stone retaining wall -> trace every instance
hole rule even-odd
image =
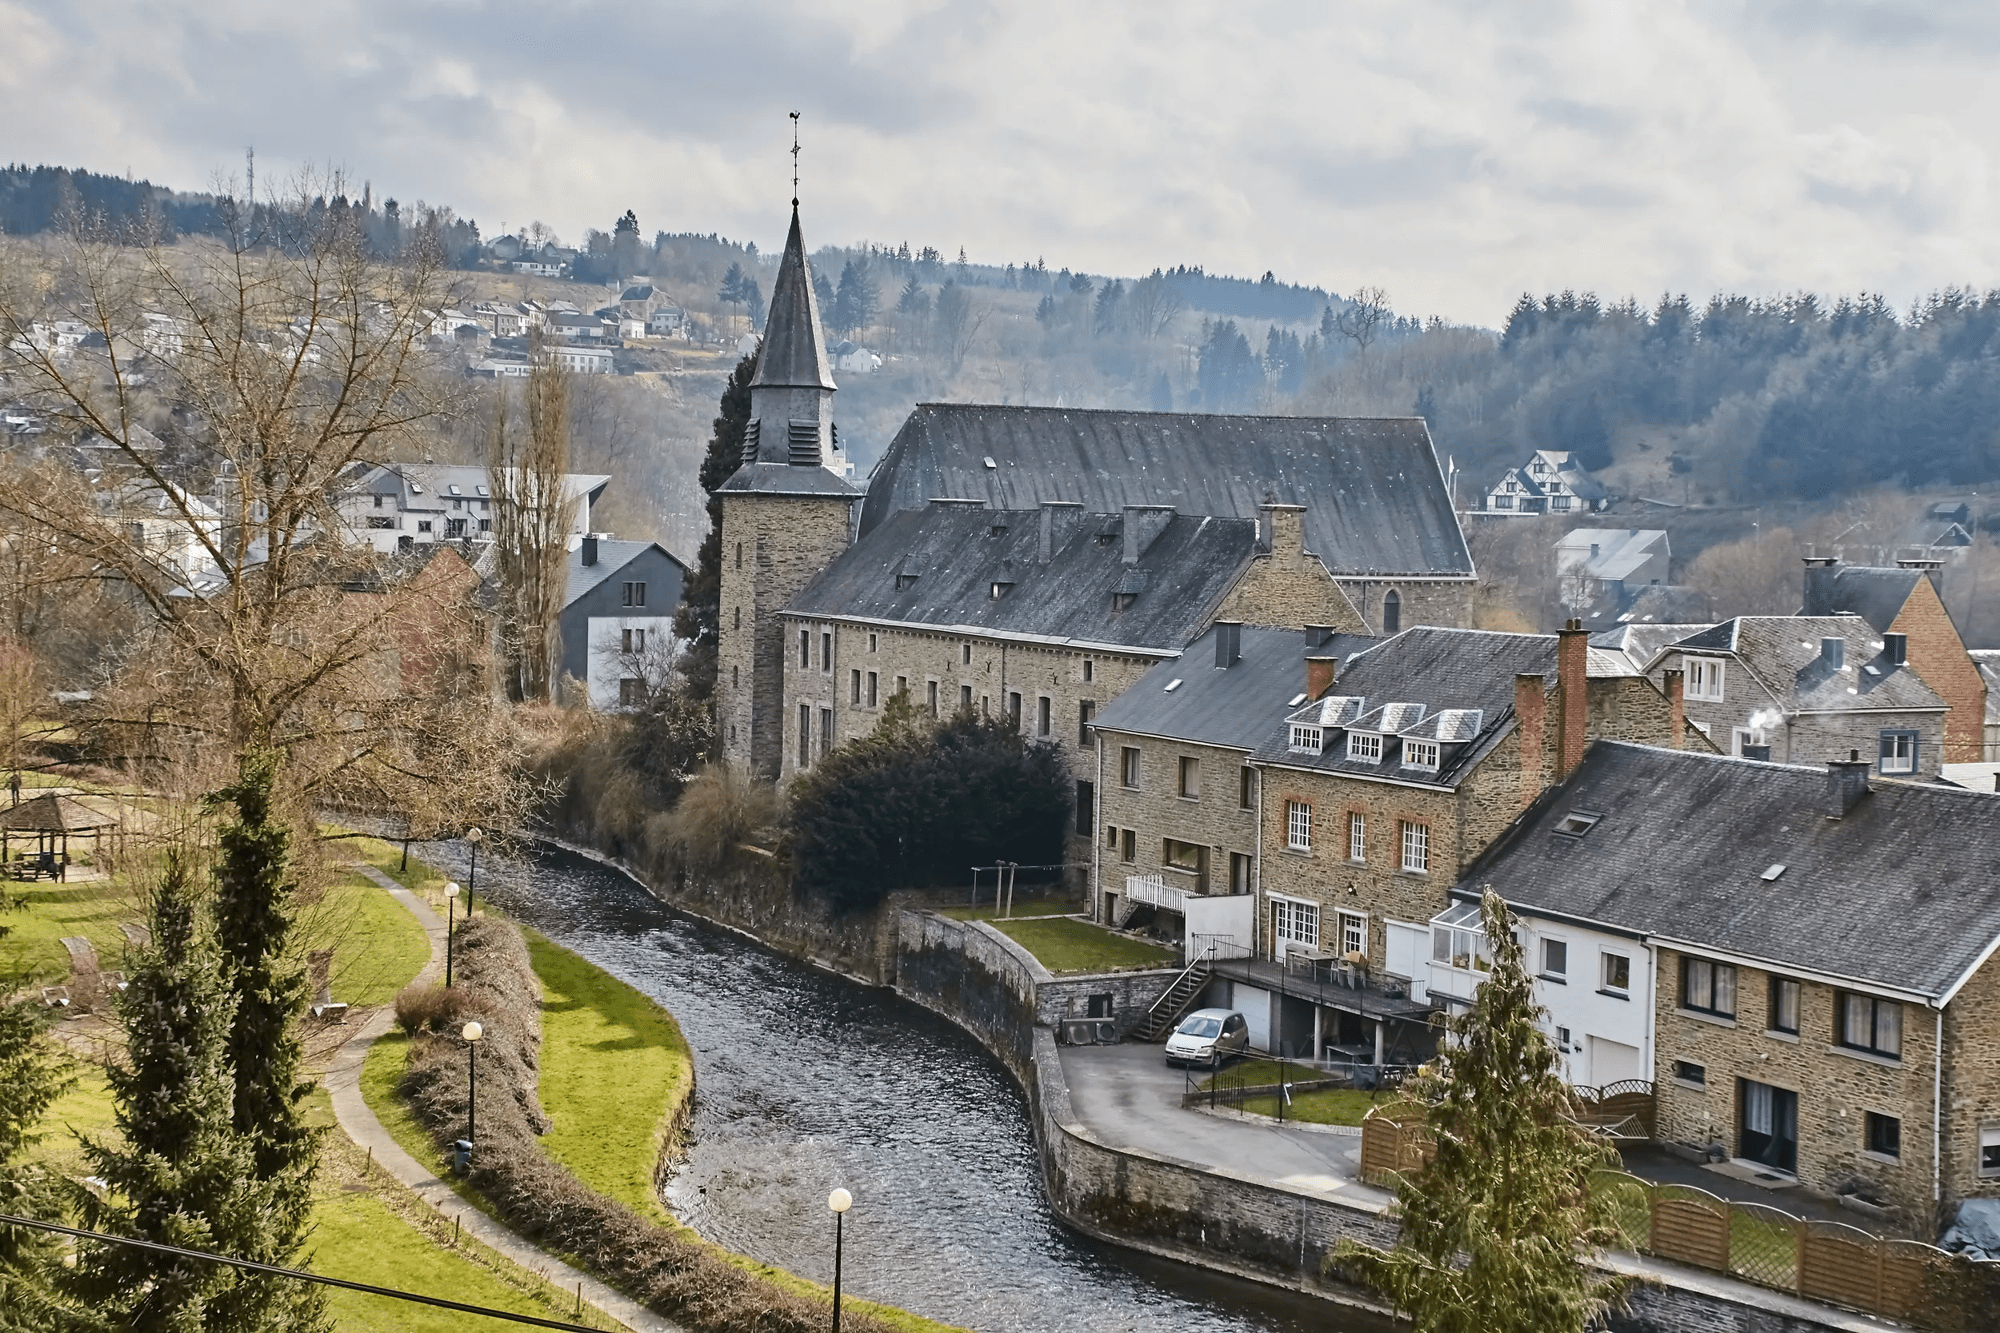
[[[1075,1116],[1047,1013],[1109,977],[1055,979],[1023,949],[992,928],[905,910],[898,915],[897,992],[964,1026],[1013,1071],[1028,1093],[1051,1208],[1066,1223],[1094,1237],[1172,1260],[1379,1310],[1368,1294],[1322,1277],[1321,1262],[1342,1238],[1377,1246],[1393,1245],[1398,1228],[1386,1211],[1359,1200],[1333,1199],[1102,1142]],[[1613,1333],[1846,1333],[1883,1324],[1696,1273],[1684,1275],[1613,1255],[1613,1266],[1640,1277],[1623,1309],[1607,1325]]]

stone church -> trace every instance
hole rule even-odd
[[[726,760],[764,779],[785,781],[849,738],[871,731],[889,700],[900,694],[933,714],[962,708],[1003,715],[1064,749],[1076,781],[1076,835],[1092,834],[1097,760],[1091,717],[1157,662],[1173,658],[1217,621],[1383,636],[1417,624],[1466,626],[1475,571],[1423,419],[1296,418],[920,403],[860,488],[852,483],[831,410],[836,392],[795,203],[753,382],[743,465],[723,486],[718,718]]]

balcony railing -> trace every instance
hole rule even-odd
[[[1159,874],[1127,876],[1125,891],[1128,902],[1155,907],[1157,909],[1184,913],[1189,891],[1165,883]]]

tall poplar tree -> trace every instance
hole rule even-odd
[[[193,867],[184,851],[171,849],[147,910],[151,941],[116,1004],[128,1034],[125,1059],[108,1067],[119,1139],[83,1142],[93,1172],[108,1187],[86,1215],[98,1230],[195,1249],[233,1249],[232,1239],[256,1228],[271,1193],[256,1177],[252,1147],[231,1122],[236,1083],[229,1062],[229,1037],[236,1010],[220,952],[197,901]],[[78,1291],[130,1333],[202,1333],[244,1326],[223,1320],[218,1305],[238,1282],[228,1267],[120,1245],[86,1245],[80,1251],[74,1281]]]
[[[744,442],[751,413],[751,383],[758,359],[754,355],[740,359],[721,394],[719,414],[713,421],[711,439],[699,470],[699,483],[705,494],[710,527],[698,550],[696,567],[684,586],[682,602],[675,613],[674,634],[690,645],[680,665],[696,699],[711,700],[716,682],[722,552],[722,507],[717,491],[742,466]]]
[[[1573,1124],[1571,1095],[1559,1076],[1559,1056],[1537,1023],[1545,1012],[1535,1004],[1514,919],[1502,900],[1489,890],[1482,903],[1482,922],[1494,963],[1468,1011],[1450,1019],[1436,1074],[1412,1089],[1430,1104],[1426,1124],[1437,1145],[1434,1160],[1402,1182],[1397,1195],[1402,1234],[1391,1252],[1342,1241],[1334,1261],[1359,1280],[1387,1295],[1419,1333],[1580,1333],[1607,1308],[1618,1284],[1584,1266],[1585,1250],[1617,1240],[1611,1210],[1590,1188],[1592,1173],[1616,1163],[1615,1152]]]

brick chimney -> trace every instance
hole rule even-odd
[[[1802,608],[1801,615],[1816,616],[1833,614],[1834,593],[1837,576],[1838,559],[1833,557],[1805,557],[1805,565]]]
[[[1668,746],[1672,749],[1681,749],[1686,731],[1684,694],[1684,672],[1680,670],[1669,670],[1664,673],[1664,686],[1669,704],[1670,716]]]
[[[1309,700],[1317,700],[1329,693],[1336,683],[1338,657],[1333,655],[1309,655],[1306,659],[1306,692]]]
[[[1558,752],[1556,781],[1562,781],[1581,761],[1587,739],[1587,699],[1588,633],[1577,619],[1572,617],[1558,634]]]
[[[1519,733],[1520,761],[1520,808],[1524,809],[1534,801],[1542,789],[1546,735],[1546,689],[1544,677],[1536,674],[1517,674],[1515,678],[1515,696],[1514,705]]]
[[[1869,775],[1871,763],[1861,758],[1858,750],[1851,750],[1848,759],[1829,761],[1824,812],[1829,819],[1841,819],[1870,792]]]

